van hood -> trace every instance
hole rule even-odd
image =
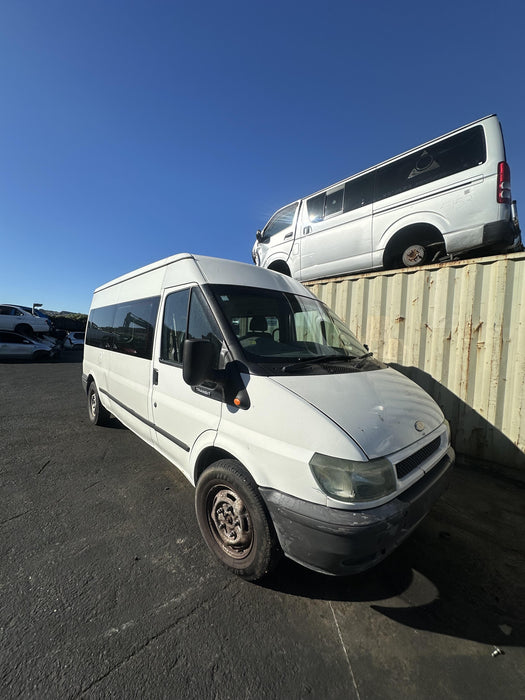
[[[326,375],[271,377],[278,383],[305,400],[328,417],[343,429],[359,446],[369,459],[386,456],[410,445],[433,431],[442,424],[444,417],[439,407],[424,390],[400,373],[390,368],[369,371]]]

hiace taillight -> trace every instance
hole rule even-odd
[[[497,198],[497,202],[500,203],[510,204],[511,202],[510,168],[507,162],[503,161],[498,164]]]

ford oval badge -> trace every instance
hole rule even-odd
[[[425,424],[421,421],[416,421],[414,426],[415,428],[418,432],[422,432],[425,428]]]

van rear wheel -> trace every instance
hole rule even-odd
[[[401,256],[402,264],[406,267],[413,267],[422,265],[428,261],[429,257],[429,253],[428,249],[425,245],[417,244],[411,244],[405,248]]]
[[[225,567],[235,574],[249,581],[259,580],[273,569],[281,556],[281,551],[270,519],[256,485],[252,478],[238,461],[231,459],[223,459],[213,464],[204,471],[196,485],[195,504],[197,518],[200,529],[207,546]]]
[[[89,386],[87,395],[88,399],[88,414],[90,422],[94,425],[103,426],[108,425],[111,413],[101,404],[94,380]]]

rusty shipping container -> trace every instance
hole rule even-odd
[[[449,262],[417,268],[334,278],[305,283],[307,287],[336,311],[379,358],[408,375],[432,395],[440,405],[451,424],[453,440],[458,456],[519,470],[525,479],[525,253]]]

